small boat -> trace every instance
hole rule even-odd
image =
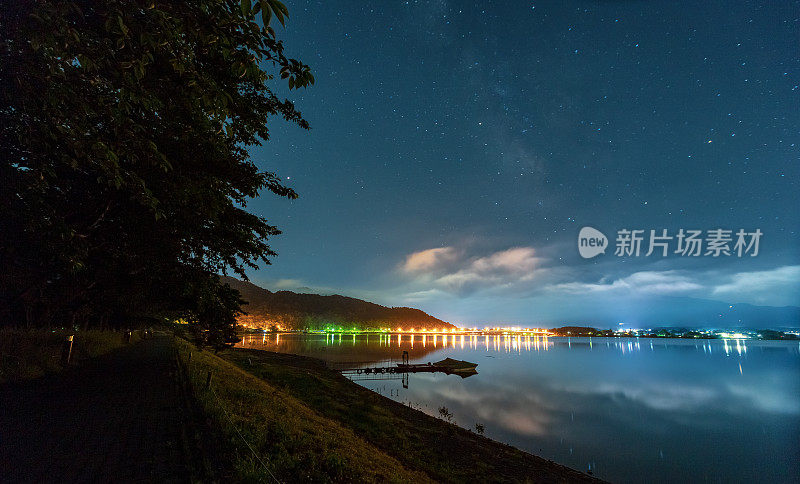
[[[435,363],[419,364],[409,364],[408,351],[403,351],[403,363],[396,363],[396,368],[390,368],[388,372],[393,373],[401,372],[405,373],[410,372],[442,372],[448,374],[456,374],[464,378],[477,374],[476,368],[478,365],[470,362],[448,358]]]
[[[477,364],[461,360],[457,360],[449,358],[440,361],[433,364],[434,366],[445,369],[452,372],[457,373],[461,372],[468,373],[476,371]]]

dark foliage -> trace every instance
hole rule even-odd
[[[566,327],[554,328],[550,330],[555,334],[561,336],[585,336],[600,335],[602,331],[592,327],[572,326],[564,326]]]
[[[286,57],[273,29],[258,24],[274,16],[283,22],[288,13],[279,1],[265,0],[252,7],[250,2],[204,0],[150,3],[130,0],[38,1],[11,0],[0,4],[0,219],[0,325],[112,327],[127,326],[172,315],[193,321],[203,340],[218,345],[231,340],[234,319],[240,310],[240,299],[215,274],[230,270],[239,275],[274,255],[266,240],[280,232],[265,219],[245,211],[246,200],[265,189],[284,198],[297,197],[274,173],[261,171],[250,159],[247,148],[268,139],[267,117],[279,116],[306,129],[308,125],[290,101],[277,98],[269,87],[275,75],[287,80],[291,89],[314,83],[307,65]]]

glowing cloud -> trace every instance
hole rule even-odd
[[[430,272],[442,269],[446,265],[453,262],[457,259],[457,251],[451,247],[441,247],[415,252],[407,256],[402,268],[406,272],[411,273]]]
[[[516,247],[480,256],[464,257],[463,252],[450,247],[443,247],[416,252],[409,255],[401,268],[405,273],[414,275],[418,281],[449,292],[471,292],[481,288],[504,287],[532,279],[541,261],[532,247]]]

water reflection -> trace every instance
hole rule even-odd
[[[434,361],[449,357],[478,363],[479,375],[463,380],[440,374],[412,374],[407,388],[399,381],[363,381],[361,385],[435,415],[439,406],[447,406],[460,426],[472,427],[477,421],[485,425],[486,435],[582,470],[591,467],[595,475],[617,482],[733,481],[794,482],[800,480],[798,440],[800,429],[800,345],[796,342],[729,340],[678,340],[634,338],[562,338],[512,335],[415,335],[407,334],[369,335],[287,335],[246,336],[243,346],[310,355],[333,361],[396,362],[403,351],[409,351],[412,362]]]
[[[638,338],[567,338],[509,334],[471,335],[379,333],[375,334],[344,333],[312,334],[279,333],[259,335],[245,335],[239,347],[259,347],[274,351],[284,351],[325,356],[319,352],[347,343],[358,348],[357,356],[369,357],[370,352],[362,353],[363,348],[385,348],[384,358],[395,356],[405,350],[417,349],[420,355],[429,354],[432,350],[452,348],[512,353],[548,350],[557,344],[572,348],[573,344],[593,350],[597,344],[617,350],[621,355],[642,351],[642,341]],[[721,349],[728,356],[735,354],[740,356],[746,355],[748,348],[748,339],[698,340],[674,340],[645,338],[644,348],[654,351],[676,345],[698,349],[710,355]],[[756,344],[768,344],[771,342],[751,341]],[[790,347],[797,343],[785,343]]]
[[[273,351],[287,351],[302,354],[313,354],[317,356],[325,356],[319,353],[340,345],[344,342],[349,342],[352,346],[359,344],[359,350],[376,346],[379,348],[408,350],[417,348],[419,354],[423,355],[438,349],[454,348],[475,350],[480,349],[520,353],[524,351],[536,351],[547,350],[553,343],[548,336],[515,335],[505,334],[485,335],[411,334],[393,333],[363,334],[353,333],[343,337],[343,333],[311,334],[300,335],[291,333],[266,334],[259,335],[245,335],[238,346],[243,347],[259,347]],[[398,351],[385,351],[385,356],[394,355]],[[367,357],[369,353],[355,355]]]

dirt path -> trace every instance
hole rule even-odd
[[[197,454],[191,449],[191,413],[179,381],[173,344],[169,336],[157,336],[99,358],[79,368],[71,369],[62,374],[20,384],[0,386],[0,481],[4,482],[189,481],[197,478]]]

